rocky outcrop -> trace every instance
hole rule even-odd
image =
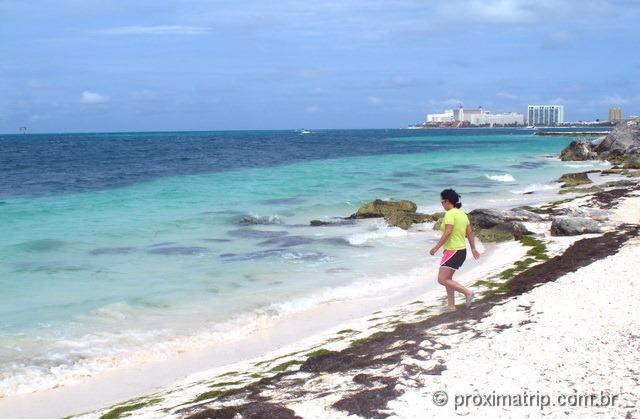
[[[597,154],[592,149],[592,145],[588,140],[584,139],[580,139],[573,141],[561,152],[560,156],[561,160],[566,161],[581,161],[595,159],[597,158]]]
[[[416,212],[418,207],[414,202],[406,200],[394,200],[386,201],[378,199],[377,200],[363,204],[357,211],[346,219],[384,218],[390,226],[396,226],[406,230],[411,227],[412,224],[438,220],[443,214],[424,214]]]
[[[551,233],[554,236],[570,236],[593,233],[598,233],[602,232],[601,224],[592,219],[583,217],[559,216],[552,218]]]
[[[619,164],[626,168],[636,169],[640,168],[640,119],[635,119],[617,125],[613,131],[607,135],[600,138],[593,142],[582,139],[573,141],[562,151],[560,156],[562,160],[578,160],[601,159],[606,160],[614,164]]]
[[[478,209],[471,211],[468,215],[476,236],[485,242],[496,242],[514,239],[519,240],[525,235],[532,234],[522,222],[535,222],[543,220],[541,216],[525,209],[518,208],[513,210],[483,209]]]
[[[377,199],[371,202],[368,202],[362,205],[355,214],[352,214],[349,218],[353,219],[374,218],[385,217],[391,214],[399,211],[411,213],[415,213],[417,210],[417,206],[414,202],[407,200],[394,200],[386,201]]]
[[[557,181],[557,182],[563,183],[562,188],[573,187],[580,185],[591,184],[592,182],[588,176],[588,172],[580,172],[578,173],[573,173],[563,174]]]

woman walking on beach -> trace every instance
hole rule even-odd
[[[456,311],[454,291],[457,291],[465,295],[467,308],[474,301],[474,293],[470,290],[452,279],[455,271],[461,267],[466,258],[466,252],[465,237],[469,242],[473,257],[478,260],[481,254],[476,250],[473,229],[465,212],[461,210],[460,196],[452,189],[446,189],[441,192],[441,203],[446,212],[440,228],[443,233],[439,241],[429,252],[433,256],[443,246],[444,252],[440,264],[438,276],[438,283],[445,286],[447,294],[447,311]]]

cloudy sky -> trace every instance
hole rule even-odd
[[[626,114],[640,114],[640,24],[640,2],[633,0],[329,0],[325,1],[261,0],[0,0],[0,132],[13,133],[24,124],[33,132],[122,131],[308,128],[357,128],[400,127],[423,120],[426,112],[436,112],[461,103],[468,107],[483,106],[491,111],[525,111],[528,103],[564,103],[568,120],[606,118],[609,106],[620,105]]]

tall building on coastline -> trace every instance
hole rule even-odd
[[[622,120],[623,119],[623,115],[622,110],[620,107],[613,107],[609,109],[609,111],[608,118],[609,122],[617,122]]]
[[[564,123],[564,105],[528,105],[528,124],[532,126],[552,126],[559,125]]]
[[[443,113],[435,114],[427,114],[426,123],[466,123],[473,126],[495,126],[493,125],[503,126],[524,125],[524,115],[517,113],[493,113],[482,108],[483,107],[467,109],[461,106],[456,109],[445,110]]]

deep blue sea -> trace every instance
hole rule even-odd
[[[356,299],[364,295],[383,294],[423,278],[415,273],[416,266],[431,266],[425,250],[438,236],[427,227],[406,231],[389,227],[381,220],[367,220],[328,227],[309,227],[309,220],[348,216],[368,199],[413,199],[423,211],[438,210],[440,189],[451,186],[462,193],[464,208],[487,206],[507,207],[541,200],[557,191],[553,180],[566,172],[583,170],[599,163],[564,163],[555,158],[570,137],[536,137],[526,130],[488,129],[442,130],[326,130],[304,135],[294,131],[266,131],[0,135],[0,379],[0,396],[53,387],[77,376],[98,374],[129,360],[134,362],[231,338],[240,339],[256,326],[280,321],[284,316],[336,299]]]

